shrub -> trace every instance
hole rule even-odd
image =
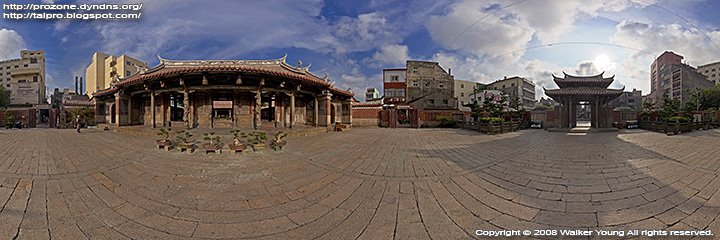
[[[669,117],[665,119],[666,122],[671,123],[679,122],[684,123],[684,122],[688,122],[691,120],[687,117],[677,116],[672,116],[674,117]]]
[[[456,122],[449,117],[447,116],[437,116],[435,119],[435,120],[440,122],[439,126],[437,127],[446,128],[451,128],[455,127],[456,123]]]
[[[483,117],[479,119],[480,122],[485,123],[501,123],[505,121],[501,118],[495,117]]]

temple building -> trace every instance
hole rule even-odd
[[[96,122],[119,126],[140,125],[151,127],[222,128],[253,128],[258,129],[265,124],[273,126],[291,128],[298,125],[325,126],[329,128],[336,123],[352,125],[352,92],[335,88],[326,75],[323,79],[309,72],[309,66],[303,67],[301,63],[296,66],[287,65],[285,56],[279,59],[263,60],[193,60],[179,61],[160,58],[159,65],[124,78],[115,79],[109,88],[101,90],[93,94],[96,105]]]
[[[559,88],[550,90],[543,88],[545,94],[561,104],[559,118],[561,128],[572,128],[577,126],[578,106],[585,105],[584,110],[590,109],[590,123],[592,128],[608,128],[612,127],[612,120],[611,107],[607,104],[623,93],[624,89],[607,89],[614,80],[614,76],[607,78],[603,77],[604,72],[594,76],[572,76],[563,72],[564,77],[560,78],[553,75],[553,79]]]

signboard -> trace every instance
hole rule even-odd
[[[216,109],[231,109],[233,105],[232,101],[213,101],[213,108]]]

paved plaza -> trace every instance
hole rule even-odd
[[[0,239],[210,239],[233,238],[294,239],[474,239],[476,230],[575,229],[676,229],[685,230],[708,229],[720,232],[720,177],[720,130],[711,130],[672,136],[639,130],[619,133],[591,133],[581,136],[530,130],[491,136],[458,129],[356,129],[350,131],[289,139],[288,146],[281,152],[211,155],[170,152],[156,149],[153,139],[91,129],[77,135],[74,130],[38,129],[0,130]]]

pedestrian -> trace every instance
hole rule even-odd
[[[76,129],[77,133],[82,133],[80,132],[81,126],[80,119],[80,115],[77,115],[76,120]]]

